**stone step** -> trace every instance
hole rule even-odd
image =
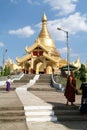
[[[58,91],[56,89],[52,88],[48,89],[50,88],[44,88],[38,87],[34,88],[36,87],[31,87],[26,90],[33,91]]]
[[[40,74],[40,78],[43,77],[50,77],[52,75],[50,74]]]
[[[28,74],[24,74],[24,76],[19,80],[14,80],[14,83],[29,83],[30,80],[34,78],[35,75],[33,73],[32,75]]]
[[[15,106],[11,107],[7,106],[9,107],[0,107],[0,111],[4,111],[8,110],[6,111],[10,110],[8,111],[18,110],[19,111],[24,110],[24,107],[23,106],[17,107],[19,106],[15,107],[17,106],[13,107]]]
[[[30,122],[43,122],[52,121],[56,122],[57,121],[57,117],[55,116],[35,116],[37,117],[33,116],[28,116],[30,117],[26,117],[26,121],[28,122],[32,121]]]
[[[25,79],[21,80],[14,80],[14,83],[29,83],[30,80],[28,79]]]
[[[61,115],[57,116],[57,120],[60,121],[87,121],[87,115],[62,115],[60,116]]]
[[[79,110],[79,107],[81,106],[72,106],[60,105],[55,105],[53,108],[53,110],[72,110],[70,111],[75,110]]]
[[[81,115],[79,110],[79,106],[55,106],[53,107],[56,117],[57,115],[57,120],[60,121],[86,121],[87,119],[87,115]]]
[[[13,121],[16,122],[21,121],[25,121],[26,119],[26,117],[24,116],[3,116],[5,117],[1,116],[0,117],[0,121],[7,122],[11,121],[9,122]]]
[[[51,105],[48,105],[44,106],[26,106],[24,107],[26,119],[27,123],[28,121],[37,122],[39,121],[40,122],[44,121],[42,122],[47,121],[57,121],[57,117],[54,115],[54,111],[52,110],[52,106]]]
[[[25,114],[23,110],[3,110],[5,111],[0,111],[0,117],[3,116],[24,116]]]
[[[27,89],[30,91],[57,91],[57,89],[52,87],[51,87],[49,83],[45,84],[47,83],[39,83],[37,84],[38,83],[35,84],[31,87]]]
[[[2,86],[4,87],[0,87],[0,91],[6,91],[6,87]],[[10,90],[10,91],[14,91],[16,88],[15,87],[11,87]]]
[[[40,82],[38,81],[37,83],[37,80],[35,84],[38,85],[38,84],[43,85],[50,85],[51,82],[49,82],[51,81],[47,82],[43,81],[45,82]]]
[[[52,105],[48,105],[44,106],[24,106],[24,110],[27,111],[35,111],[38,110],[36,111],[41,110],[52,110],[53,106],[52,108]]]
[[[44,79],[50,80],[51,78],[51,76],[47,76],[45,75],[41,76],[40,74],[39,79],[39,80]]]
[[[44,83],[42,82],[47,83],[51,82],[51,79],[39,79],[35,82],[38,83],[38,82],[41,83],[39,82]]]
[[[51,83],[51,75],[45,75],[47,74],[43,75],[40,75],[39,79],[35,82],[37,83]]]
[[[40,116],[48,116],[46,115],[50,116],[51,114],[51,116],[55,114],[53,110],[33,110],[29,111],[26,111],[25,114],[27,116],[35,116],[33,115],[37,116],[35,115]]]
[[[17,83],[12,83],[11,86],[10,90],[13,91],[18,87],[25,85],[27,83],[22,82],[24,83],[19,82]],[[0,91],[6,91],[6,85],[2,85],[1,87],[0,85]]]
[[[21,80],[24,79],[28,78],[29,79],[33,79],[35,75],[36,74],[24,74],[24,75],[21,79]]]
[[[66,116],[71,115],[80,115],[80,114],[79,110],[56,110],[54,111],[56,116],[63,115],[68,115]]]
[[[5,122],[10,121],[22,121],[26,119],[25,117],[25,113],[23,107],[0,107],[0,121],[7,121]]]

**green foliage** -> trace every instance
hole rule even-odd
[[[54,75],[54,80],[58,83],[64,85],[62,86],[66,86],[67,78],[62,77],[64,76],[58,75]],[[81,83],[80,79],[76,78],[76,88],[78,89],[79,95],[81,93],[80,90]]]
[[[86,79],[86,69],[84,64],[81,64],[81,68],[77,71],[75,73],[75,77],[80,80],[80,78],[85,77]]]
[[[80,80],[76,78],[76,87],[79,91],[81,85],[81,81]]]
[[[0,76],[2,76],[3,70],[2,66],[0,66]]]
[[[68,80],[61,75],[56,75],[58,74],[54,75],[54,80],[58,83],[63,85],[66,86],[66,81]]]
[[[76,78],[79,79],[80,79],[79,75],[79,71],[75,71],[75,73],[74,73]]]
[[[79,72],[80,75],[80,78],[85,77],[86,79],[86,72],[85,65],[81,64],[81,68],[79,70],[80,74]]]
[[[10,67],[5,66],[4,71],[4,76],[10,75]]]

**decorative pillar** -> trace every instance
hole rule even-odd
[[[44,68],[44,74],[46,74],[46,68]]]
[[[54,75],[54,68],[52,68],[52,72]]]
[[[25,73],[25,64],[23,62],[22,68],[22,72]]]
[[[31,67],[30,72],[32,74],[34,74],[34,71]]]
[[[46,74],[46,61],[44,57],[44,63],[43,61],[44,67],[44,74]]]
[[[31,60],[31,66],[30,73],[33,74],[34,73],[33,64],[34,60],[33,62],[33,57]]]

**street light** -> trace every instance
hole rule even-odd
[[[4,68],[5,56],[7,52],[7,49],[5,49],[3,53],[3,70]]]
[[[60,28],[57,28],[57,30],[60,30],[66,33],[66,39],[67,51],[67,60],[68,72],[68,76],[69,74],[70,69],[69,66],[69,50],[68,37],[68,31],[66,31]]]

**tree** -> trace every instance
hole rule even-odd
[[[0,66],[0,76],[4,75],[3,74],[3,68],[4,67]]]
[[[4,71],[4,76],[10,75],[10,67],[5,66]]]
[[[80,69],[75,72],[75,77],[80,80],[80,78],[85,77],[86,79],[86,69],[84,64],[81,64],[81,65]]]
[[[79,78],[83,78],[82,77],[86,78],[86,69],[84,64],[81,64],[81,68],[79,70]]]
[[[78,69],[76,72],[75,70],[75,74],[74,72],[76,78],[79,79],[80,79],[79,73]]]

